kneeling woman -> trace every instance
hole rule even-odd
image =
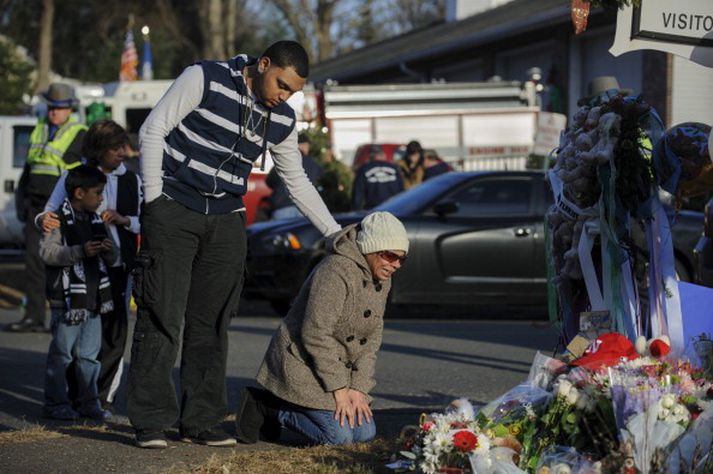
[[[390,213],[378,212],[366,216],[359,225],[352,225],[342,230],[333,240],[331,252],[314,270],[303,285],[291,309],[273,337],[256,379],[266,390],[248,388],[244,389],[236,424],[238,440],[253,444],[259,439],[276,440],[282,427],[300,433],[316,444],[339,444],[368,441],[375,436],[375,425],[369,405],[369,391],[375,386],[374,375],[376,358],[382,339],[383,317],[392,276],[405,260],[409,242],[403,224]]]

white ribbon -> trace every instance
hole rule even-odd
[[[629,259],[623,262],[620,268],[621,276],[621,288],[612,288],[610,268],[611,264],[606,250],[608,243],[608,236],[600,234],[600,223],[596,220],[589,220],[583,225],[578,247],[578,256],[592,311],[600,311],[609,310],[612,317],[612,322],[616,323],[614,316],[611,312],[613,305],[613,294],[615,290],[621,292],[623,305],[624,317],[632,321],[632,325],[635,333],[629,336],[635,339],[642,332],[638,320],[638,300],[631,268],[631,263]],[[595,235],[601,235],[602,279],[604,285],[599,286],[599,281],[591,255],[594,244]],[[620,331],[625,331],[626,328],[616,328]]]
[[[669,221],[664,208],[658,200],[654,204],[656,210],[646,237],[650,239],[650,263],[653,267],[650,273],[650,279],[655,280],[650,282],[650,317],[652,324],[652,337],[659,337],[667,334],[671,341],[671,350],[673,357],[681,354],[685,347],[683,328],[683,322],[679,289],[675,271],[675,259]]]
[[[600,311],[607,310],[594,266],[591,254],[594,243],[594,237],[600,233],[599,223],[595,220],[589,220],[584,224],[580,238],[578,248],[578,256],[592,311]]]

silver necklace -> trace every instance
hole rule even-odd
[[[250,92],[250,95],[246,94],[246,98],[249,102],[248,110],[247,111],[243,126],[243,129],[249,131],[251,135],[255,135],[258,129],[264,118],[262,114],[263,113],[259,113],[259,117],[256,121],[254,118],[255,104]]]

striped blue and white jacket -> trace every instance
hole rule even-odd
[[[242,196],[246,193],[248,178],[255,161],[268,149],[286,139],[295,128],[295,113],[286,102],[271,109],[261,106],[247,87],[242,72],[244,67],[255,63],[257,59],[244,55],[239,55],[225,62],[203,61],[199,63],[204,75],[203,95],[200,104],[181,120],[165,137],[162,163],[163,181],[163,193],[194,211],[206,214],[218,214],[231,212],[243,208]]]

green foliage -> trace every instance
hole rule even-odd
[[[90,2],[86,0],[55,1],[55,13],[52,38],[52,70],[64,76],[90,82],[108,82],[118,80],[120,58],[130,16],[133,16],[133,30],[137,51],[141,59],[143,40],[139,29],[144,25],[150,26],[154,76],[158,79],[173,79],[187,66],[201,59],[226,59],[210,57],[205,48],[210,41],[211,33],[205,23],[205,1],[161,0],[146,2],[139,0],[106,0]],[[330,26],[333,55],[438,21],[445,12],[445,0],[365,0],[357,5],[347,0],[329,0],[337,6]],[[295,31],[275,7],[275,1],[255,2],[248,0],[233,0],[235,8],[235,23],[228,48],[231,53],[246,53],[257,56],[275,41],[282,39],[296,39]],[[38,57],[43,0],[3,0],[0,18],[0,32],[27,49],[32,58]],[[316,1],[286,0],[291,12],[303,11],[305,3],[311,5],[306,18],[315,18]]]
[[[311,154],[317,158],[320,162],[324,171],[318,185],[320,193],[328,208],[332,212],[345,212],[350,210],[350,201],[353,178],[353,174],[349,168],[343,163],[333,158],[329,145],[329,136],[323,128],[317,127],[311,127],[301,132],[306,134],[310,143]]]
[[[22,112],[23,105],[22,100],[23,94],[31,92],[32,83],[30,77],[33,67],[27,62],[17,53],[15,43],[0,37],[0,92],[0,114],[16,114]]]

